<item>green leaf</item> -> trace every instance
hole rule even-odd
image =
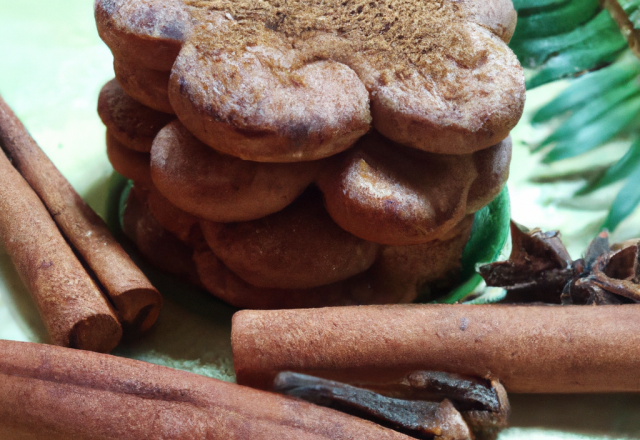
[[[567,33],[541,38],[515,40],[510,46],[520,61],[522,65],[531,68],[539,67],[552,56],[565,51],[572,47],[579,45],[591,46],[599,39],[602,32],[611,31],[616,31],[619,39],[624,42],[624,38],[620,33],[616,24],[607,11],[601,11],[596,17],[585,24]]]
[[[107,197],[105,211],[105,217],[107,225],[111,233],[116,237],[120,237],[122,234],[120,212],[121,194],[122,196],[123,191],[130,183],[127,178],[114,171],[110,177],[107,188]]]
[[[594,17],[582,23],[569,25],[569,21],[563,21],[564,30],[547,35],[534,32],[530,35],[525,35],[521,25],[536,17],[543,21],[551,15],[573,6],[571,2],[560,7],[541,9],[526,9],[523,18],[521,12],[515,34],[510,44],[523,66],[531,68],[544,68],[538,75],[526,83],[529,89],[560,78],[601,67],[612,62],[616,55],[627,46],[626,42],[613,19],[607,11],[600,9]],[[620,4],[627,14],[640,20],[640,0],[621,0]],[[590,2],[584,2],[583,7],[589,7]],[[567,60],[567,54],[571,54],[571,59]]]
[[[459,301],[468,296],[478,287],[483,280],[479,274],[475,273],[468,279],[463,283],[453,290],[447,295],[433,302],[438,303],[452,304]]]
[[[126,185],[122,188],[122,192],[119,200],[118,207],[118,224],[124,236],[124,212],[126,208],[127,204],[127,200],[130,192],[134,186],[134,182],[131,180],[127,180]]]
[[[533,37],[537,38],[546,36],[555,35],[568,32],[586,22],[594,16],[598,11],[600,7],[598,0],[572,0],[566,3],[562,3],[559,7],[519,17],[515,33],[513,37],[515,40]]]
[[[519,23],[510,45],[523,65],[538,68],[538,72],[527,80],[526,87],[530,89],[561,78],[583,75],[533,116],[532,123],[540,123],[570,113],[565,121],[535,149],[555,144],[542,161],[548,163],[580,155],[600,146],[615,137],[629,136],[637,139],[621,159],[576,193],[582,195],[625,178],[629,179],[613,205],[606,224],[612,229],[638,205],[638,196],[629,185],[638,185],[637,169],[640,169],[640,141],[637,136],[640,129],[640,86],[637,82],[640,75],[640,63],[631,54],[624,39],[610,15],[591,0],[579,2],[575,0],[516,0],[515,5],[519,14]],[[640,28],[640,0],[620,0],[621,5],[636,28]],[[600,68],[597,72],[581,74]]]
[[[623,6],[623,7],[627,13],[631,22],[636,29],[640,28],[640,10],[636,9],[631,11],[629,11]],[[628,0],[634,2],[638,0]]]
[[[507,293],[505,289],[494,287],[488,287],[481,295],[468,301],[463,302],[466,304],[485,304],[494,303],[502,300],[506,297]]]
[[[616,197],[613,203],[609,213],[602,227],[613,231],[620,223],[623,220],[630,215],[633,211],[640,203],[640,168],[636,168],[629,176],[627,181]]]
[[[634,79],[619,87],[604,91],[604,93],[593,99],[585,105],[577,110],[559,127],[549,136],[536,147],[533,151],[537,151],[552,143],[567,140],[571,140],[575,134],[585,127],[591,122],[612,109],[622,102],[635,95],[640,95],[640,84]]]
[[[462,258],[462,270],[461,279],[465,281],[457,288],[436,302],[453,303],[460,300],[472,292],[483,279],[476,272],[476,264],[481,263],[487,263],[495,261],[505,244],[509,233],[510,221],[510,206],[508,190],[506,186],[499,195],[490,203],[475,214],[470,240],[465,247]]]
[[[562,6],[563,4],[567,4],[571,0],[514,0],[513,3],[514,8],[519,12],[524,9],[541,8]]]
[[[591,41],[589,45],[580,45],[577,47],[569,49],[550,59],[538,73],[525,83],[528,90],[561,78],[572,76],[588,70],[608,64],[614,61],[618,56],[627,46],[625,40],[620,38],[619,31],[612,32],[608,31],[601,33],[599,40]]]
[[[628,177],[635,169],[640,168],[640,137],[631,146],[624,156],[617,162],[603,173],[601,177],[585,186],[575,193],[577,195],[584,195],[603,187]]]
[[[549,163],[576,156],[591,150],[610,140],[636,118],[637,115],[640,111],[640,97],[636,96],[625,101],[617,106],[604,116],[576,132],[574,136],[557,143],[551,151],[547,154],[543,160],[544,163]]]
[[[640,74],[640,62],[632,55],[630,51],[626,51],[624,55],[617,61],[611,65],[595,72],[588,73],[573,81],[571,85],[560,93],[556,98],[538,110],[532,119],[532,123],[539,123],[547,121],[568,111],[576,109],[596,98],[601,95],[604,91],[615,87],[634,78]]]
[[[627,15],[631,16],[635,13],[637,13],[636,9],[637,9],[640,4],[639,0],[619,0],[620,5],[627,14]]]

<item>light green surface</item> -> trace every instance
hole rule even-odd
[[[95,30],[91,0],[0,0],[0,93],[23,121],[36,140],[81,194],[102,214],[105,202],[107,181],[112,171],[105,154],[104,129],[95,111],[99,88],[113,76],[111,55],[99,39]],[[150,275],[165,296],[165,305],[157,325],[142,338],[124,343],[115,353],[188,370],[227,380],[233,380],[229,340],[229,324],[233,310],[201,291],[177,286],[174,280],[152,271]],[[512,396],[513,409],[512,424],[516,427],[501,434],[502,440],[527,439],[543,440],[618,437],[640,437],[640,397],[633,395],[581,396],[517,396]],[[604,218],[609,200],[606,193],[576,202],[568,198],[573,183],[534,185],[528,180],[532,173],[550,175],[566,172],[555,166],[533,172],[531,166],[534,162],[520,143],[516,142],[510,187],[514,219],[529,226],[559,227],[570,240],[569,249],[575,257],[582,250],[597,222]],[[0,248],[0,339],[45,342],[46,336],[36,310],[6,254]],[[527,115],[559,86],[543,88],[528,104]],[[515,131],[516,141],[544,137],[524,124]],[[617,236],[636,235],[638,218],[626,221]],[[611,160],[618,153],[614,146],[608,150]]]

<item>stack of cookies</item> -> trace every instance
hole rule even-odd
[[[498,195],[507,180],[511,149],[508,133],[521,116],[524,100],[524,81],[519,63],[506,44],[515,27],[515,12],[509,0],[422,1],[388,0],[377,2],[340,1],[96,0],[98,31],[113,53],[116,78],[105,85],[99,97],[99,113],[107,128],[108,156],[116,171],[134,181],[124,213],[124,229],[146,257],[163,269],[184,275],[227,302],[238,307],[271,308],[410,302],[420,295],[455,284],[462,252],[469,237],[474,214]]]

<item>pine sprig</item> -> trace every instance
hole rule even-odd
[[[558,79],[572,76],[610,64],[628,47],[626,39],[621,33],[618,25],[609,12],[601,8],[598,0],[573,0],[551,3],[538,0],[521,0],[515,3],[519,16],[516,31],[510,44],[523,66],[536,70],[537,74],[527,81],[527,88],[533,88]],[[619,3],[623,10],[633,21],[634,15],[640,8],[640,0],[624,0]]]
[[[561,120],[558,128],[532,150],[547,150],[542,162],[549,163],[572,158],[597,148],[616,138],[624,136],[633,140],[632,145],[622,158],[576,192],[576,195],[584,195],[624,179],[628,179],[614,201],[603,226],[612,230],[640,204],[640,62],[631,52],[640,42],[636,28],[640,27],[640,0],[601,0],[607,9],[602,8],[598,0],[518,0],[513,2],[519,13],[518,27],[510,45],[524,66],[535,70],[535,74],[526,82],[529,89],[563,78],[578,76],[571,85],[534,115],[531,123],[538,124],[555,119]],[[538,33],[532,23],[543,23]],[[521,28],[522,20],[526,24]]]

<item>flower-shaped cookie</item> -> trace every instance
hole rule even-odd
[[[124,231],[136,244],[141,253],[157,266],[171,273],[182,275],[196,284],[201,284],[214,295],[237,307],[261,309],[399,303],[414,301],[420,292],[427,293],[430,288],[455,282],[455,274],[460,265],[460,255],[470,233],[473,216],[468,216],[447,234],[426,244],[406,246],[382,246],[363,242],[327,222],[328,218],[320,212],[322,204],[312,201],[318,194],[308,193],[286,210],[293,211],[293,224],[283,212],[267,218],[244,224],[213,224],[202,222],[203,228],[215,251],[196,232],[200,230],[196,220],[163,200],[153,200],[159,194],[133,188],[129,194],[123,215]],[[322,266],[346,258],[342,251],[352,252],[358,248],[366,251],[347,266],[337,268],[339,273],[322,270]],[[256,272],[247,273],[241,266],[242,254],[258,266]],[[248,248],[258,246],[267,252],[262,257]],[[286,232],[290,235],[301,235],[309,240],[303,241],[281,235]],[[313,222],[312,228],[300,227],[299,220]],[[231,228],[231,236],[224,238],[219,235],[226,228]],[[278,287],[277,277],[283,278],[287,287]],[[294,278],[282,275],[292,270],[298,272]],[[259,285],[250,283],[245,279],[247,275]],[[371,258],[376,250],[377,257],[371,266]],[[265,280],[267,285],[273,282],[276,287],[263,287]],[[267,248],[277,246],[276,254]],[[336,243],[346,237],[347,243]],[[257,227],[254,231],[247,230],[250,226]],[[272,258],[273,254],[284,258]],[[189,248],[193,249],[193,260]]]
[[[482,208],[498,194],[506,182],[511,152],[510,137],[493,146],[467,155],[446,155],[424,152],[392,142],[374,131],[359,139],[355,146],[347,151],[323,160],[288,163],[264,163],[242,160],[236,157],[220,153],[198,140],[176,119],[159,130],[160,123],[169,120],[172,116],[154,111],[136,103],[111,81],[102,90],[99,103],[100,114],[107,125],[107,151],[114,168],[124,175],[158,196],[149,198],[151,208],[161,198],[192,216],[217,223],[255,220],[285,209],[310,186],[317,185],[323,193],[324,204],[333,220],[343,229],[365,240],[391,245],[409,245],[429,242],[448,232],[466,216]],[[157,133],[151,147],[151,154],[136,151],[153,133]]]
[[[110,133],[123,144],[136,151],[149,153],[152,143],[160,129],[176,117],[148,108],[124,93],[118,82],[114,79],[105,84],[100,93],[98,101],[98,114]]]
[[[520,65],[506,45],[515,25],[515,13],[509,0],[389,0],[374,2],[334,0],[315,1],[297,0],[230,1],[226,0],[96,0],[96,14],[100,35],[111,48],[118,63],[131,63],[171,72],[168,94],[170,103],[178,118],[196,137],[217,150],[244,159],[267,162],[291,162],[323,158],[347,149],[372,127],[388,138],[403,145],[435,153],[467,154],[496,144],[506,137],[521,115],[524,99],[524,82]]]
[[[333,220],[343,229],[366,240],[391,245],[406,245],[424,243],[438,238],[458,224],[464,216],[480,209],[495,197],[506,183],[511,152],[510,137],[491,147],[468,155],[445,155],[429,153],[398,145],[374,132],[363,136],[354,147],[343,153],[324,160],[289,163],[263,163],[243,160],[214,151],[195,138],[179,121],[173,121],[160,130],[152,145],[150,168],[154,185],[172,204],[197,217],[215,222],[233,222],[253,220],[278,212],[288,206],[314,182],[323,193],[324,204]],[[113,166],[125,173],[125,166],[111,153]],[[147,177],[139,172],[140,179]]]

